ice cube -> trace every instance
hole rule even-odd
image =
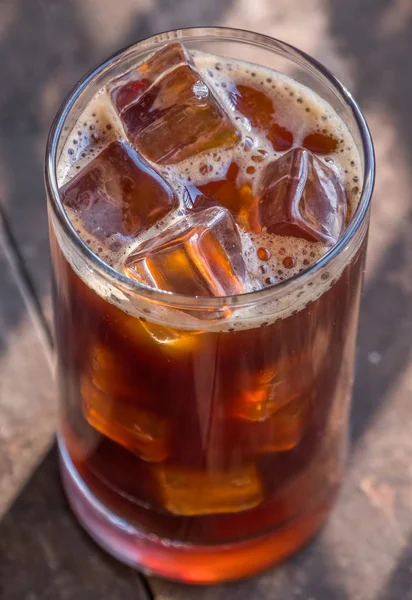
[[[183,63],[191,63],[190,57],[180,43],[170,43],[154,54],[150,56],[147,60],[136,68],[132,70],[111,82],[108,87],[113,102],[118,112],[120,113],[136,102],[142,93],[165,72]]]
[[[220,147],[234,145],[240,138],[240,134],[223,107],[197,71],[189,54],[180,44],[176,43],[164,47],[147,61],[111,84],[109,90],[113,102],[119,114],[128,137],[140,152],[149,159],[160,164],[172,164],[204,151]]]
[[[191,183],[186,183],[185,185],[188,195],[190,201],[185,203],[190,208],[196,210],[200,208],[215,205],[221,206],[229,210],[235,218],[237,222],[248,230],[254,230],[258,227],[257,204],[257,200],[253,194],[251,185],[247,182],[242,183],[238,182],[239,168],[236,162],[233,161],[227,165],[226,170],[219,179],[197,186]]]
[[[260,504],[263,500],[263,490],[254,464],[250,464],[219,472],[213,471],[208,472],[174,467],[162,467],[159,471],[159,481],[165,506],[169,511],[177,515],[190,516],[224,513],[232,513],[250,509]]]
[[[103,240],[114,234],[120,233],[125,236],[135,236],[154,225],[157,221],[164,217],[178,205],[178,199],[171,188],[134,149],[124,142],[113,141],[95,158],[61,189],[63,203],[77,214],[86,230],[97,238]]]
[[[268,359],[265,365],[260,369],[250,374],[246,368],[242,370],[244,379],[240,384],[241,391],[238,395],[235,405],[235,415],[247,421],[263,421],[269,419],[283,408],[291,405],[300,398],[306,398],[310,395],[311,391],[321,385],[322,377],[322,371],[327,363],[331,345],[331,330],[326,329],[320,323],[316,323],[312,330],[299,328],[302,346],[301,351],[290,350],[275,358]]]
[[[293,373],[282,373],[275,371],[270,371],[267,375],[268,381],[265,380],[266,374],[258,377],[254,386],[244,390],[238,403],[237,415],[246,420],[255,421],[262,421],[269,418],[282,407],[293,401],[299,395],[299,391],[294,384],[294,380],[289,378]],[[268,378],[272,375],[271,379]]]
[[[262,453],[281,452],[287,451],[296,447],[301,441],[310,422],[310,401],[309,396],[299,398],[289,403],[281,408],[265,421],[256,425],[249,432],[257,442],[257,451]]]
[[[124,398],[135,398],[135,393],[134,386],[128,384],[128,374],[129,365],[123,361],[121,361],[116,353],[103,344],[97,344],[90,350],[90,362],[87,366],[85,371],[94,386],[104,393],[113,396]]]
[[[127,257],[125,265],[125,273],[139,282],[156,289],[193,296],[220,296],[240,294],[251,289],[252,280],[246,269],[242,254],[241,240],[235,224],[229,212],[223,208],[213,207],[188,215],[169,227],[157,236],[139,245],[138,249]]]
[[[132,402],[127,402],[105,393],[94,385],[87,376],[83,376],[81,386],[81,392],[83,400],[83,413],[85,418],[92,427],[113,441],[121,445],[144,460],[151,462],[161,462],[169,455],[168,444],[169,435],[167,422],[149,411],[143,410],[138,407]]]
[[[163,351],[167,352],[173,355],[177,353],[193,352],[199,344],[199,337],[202,333],[202,331],[194,331],[177,329],[146,321],[141,323],[143,328],[154,342],[161,345]]]
[[[347,204],[345,192],[341,180],[334,170],[308,151],[301,148],[295,148],[267,166],[263,175],[259,193],[259,213],[261,225],[267,228],[268,233],[292,236],[334,245],[342,232],[345,224]]]
[[[274,414],[307,392],[313,382],[313,375],[305,355],[296,357],[292,356],[279,359],[273,366],[267,367],[255,373],[252,379],[252,383],[245,387],[237,401],[236,413],[238,417],[250,421],[263,421],[268,419]]]

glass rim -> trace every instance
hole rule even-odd
[[[204,27],[190,27],[166,31],[142,39],[119,50],[86,73],[71,90],[63,101],[52,123],[46,145],[45,168],[45,186],[54,215],[62,229],[76,249],[104,279],[108,279],[118,287],[129,292],[163,304],[191,307],[196,303],[196,308],[217,308],[230,305],[247,306],[257,301],[262,301],[273,295],[285,294],[308,281],[337,257],[355,236],[367,215],[371,200],[375,177],[375,162],[373,145],[369,129],[363,114],[349,91],[328,69],[315,59],[292,45],[267,35],[230,27],[208,26]],[[348,226],[337,242],[321,257],[314,263],[292,277],[261,289],[236,295],[213,297],[190,296],[151,288],[130,278],[105,262],[89,247],[76,231],[65,210],[61,200],[57,180],[57,149],[66,119],[82,92],[107,68],[118,63],[126,56],[139,49],[154,49],[172,40],[187,41],[211,42],[215,41],[244,43],[276,53],[276,50],[286,52],[286,58],[294,58],[314,68],[333,89],[351,110],[359,132],[362,148],[364,169],[362,190],[357,208]]]

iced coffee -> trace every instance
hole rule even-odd
[[[340,483],[346,447],[347,416],[365,248],[365,230],[353,246],[344,249],[329,268],[326,258],[341,241],[357,212],[365,173],[358,145],[344,119],[324,98],[292,77],[261,65],[195,50],[176,40],[155,49],[101,86],[82,109],[61,150],[56,170],[62,207],[79,242],[75,252],[51,225],[57,349],[61,398],[61,444],[69,498],[82,521],[102,543],[123,560],[184,581],[207,582],[249,575],[291,554],[316,532],[327,515]],[[95,256],[93,268],[78,258],[82,250]],[[110,536],[113,522],[126,538]]]

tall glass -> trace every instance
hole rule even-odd
[[[53,124],[47,146],[46,171],[53,270],[54,303],[61,414],[59,432],[62,480],[71,506],[84,527],[105,548],[122,561],[169,578],[198,583],[221,581],[250,575],[272,565],[297,550],[318,530],[329,512],[340,484],[347,449],[349,404],[352,387],[357,326],[374,171],[373,149],[367,126],[354,100],[341,84],[317,62],[285,43],[251,32],[219,28],[195,28],[164,33],[139,42],[104,62],[78,84],[61,108]],[[326,99],[349,127],[359,151],[365,176],[360,202],[343,236],[325,256],[296,276],[277,285],[243,295],[219,298],[196,298],[147,289],[104,263],[81,239],[64,212],[56,178],[56,164],[73,125],[98,89],[169,41],[178,39],[193,49],[263,65],[291,75]]]

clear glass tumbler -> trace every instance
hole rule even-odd
[[[305,54],[280,41],[251,32],[222,28],[196,28],[169,32],[140,41],[101,64],[77,85],[56,115],[47,145],[46,172],[53,268],[54,308],[61,412],[59,434],[62,479],[70,503],[80,522],[95,540],[121,561],[159,575],[191,583],[207,583],[250,576],[290,555],[314,535],[327,517],[341,481],[347,448],[349,408],[353,376],[357,326],[374,171],[373,147],[363,116],[350,94],[326,69]],[[320,260],[289,280],[255,292],[230,297],[196,298],[147,289],[104,263],[80,238],[62,206],[55,169],[71,128],[98,89],[172,39],[182,41],[188,48],[263,65],[293,76],[329,102],[350,129],[361,156],[364,177],[360,203],[341,239]],[[293,398],[274,412],[264,404],[275,388],[277,396]]]

